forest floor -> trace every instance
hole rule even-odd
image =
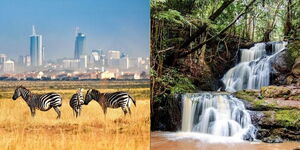
[[[55,149],[68,150],[91,149],[104,149],[106,150],[119,149],[125,150],[142,149],[140,150],[149,149],[150,145],[150,134],[149,83],[148,81],[135,82],[115,81],[52,81],[46,82],[42,81],[34,82],[13,82],[9,81],[7,82],[0,82],[0,144],[1,149],[17,150],[20,149],[25,150],[29,149],[50,150]],[[121,109],[108,109],[106,119],[99,105],[93,100],[88,106],[84,105],[80,118],[75,118],[69,105],[69,100],[79,87],[85,88],[85,93],[88,88],[94,88],[98,89],[102,92],[125,91],[129,93],[137,102],[137,107],[132,106],[132,115],[125,117]],[[62,115],[62,119],[56,119],[57,114],[52,109],[46,112],[39,111],[37,110],[35,118],[31,118],[29,109],[25,101],[19,98],[15,101],[11,99],[14,89],[18,85],[22,85],[36,93],[56,92],[62,95],[63,99],[63,104],[61,108]]]

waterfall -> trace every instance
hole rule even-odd
[[[244,89],[259,89],[260,87],[269,85],[270,79],[270,74],[272,69],[271,66],[272,58],[285,49],[287,42],[274,42],[272,43],[268,43],[272,45],[271,51],[267,51],[266,47],[266,43],[258,43],[249,49],[240,49],[241,58],[240,63],[235,66],[228,71],[224,76],[222,80],[226,87],[225,91],[233,92]]]
[[[251,118],[248,112],[245,108],[243,102],[229,94],[211,93],[206,92],[204,93],[195,93],[185,94],[182,96],[183,106],[182,127],[182,131],[187,132],[196,132],[209,134],[221,136],[227,136],[234,137],[240,139],[244,139],[251,140],[255,139],[255,135],[256,129],[251,123]]]

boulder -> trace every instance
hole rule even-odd
[[[286,60],[290,60],[287,58],[289,57],[287,51],[282,51],[282,52],[275,56],[275,58],[274,58],[272,63],[273,69],[275,69],[276,72],[280,74],[285,74],[289,72],[290,72],[290,71],[292,67],[291,63],[288,61]]]
[[[286,80],[286,84],[287,84],[289,85],[293,83],[294,79],[295,78],[291,75],[287,77]]]
[[[295,62],[292,68],[292,72],[295,77],[300,78],[300,57],[298,57],[295,61]]]
[[[272,98],[285,97],[285,96],[287,97],[291,92],[289,88],[288,87],[276,86],[265,86],[267,87],[262,87],[261,90],[261,94],[263,97]]]
[[[290,85],[293,81],[294,83],[294,78],[293,76],[289,76],[291,75],[291,71],[294,63],[295,62],[288,57],[290,57],[288,51],[284,50],[275,56],[271,61],[272,70],[271,75],[271,84],[274,85]]]

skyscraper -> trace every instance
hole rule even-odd
[[[85,47],[85,35],[82,33],[77,33],[76,39],[75,42],[75,51],[74,58],[76,59],[80,59],[80,55],[82,55],[84,51]]]
[[[31,66],[41,66],[43,63],[43,54],[44,56],[43,51],[44,53],[42,42],[42,35],[38,35],[35,33],[35,29],[33,25],[32,30],[32,35],[30,37],[30,52],[31,62]]]
[[[2,64],[7,60],[7,56],[4,54],[0,54],[0,64]]]
[[[10,60],[8,60],[4,62],[3,67],[3,72],[6,73],[13,73],[15,70],[14,65],[14,61]]]
[[[121,57],[121,52],[116,50],[109,50],[107,53],[107,58],[110,59],[120,59]]]

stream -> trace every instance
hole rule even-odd
[[[174,132],[157,132],[151,132],[151,149],[156,150],[296,150],[300,150],[300,143],[295,142],[291,142],[277,143],[271,144],[258,142],[238,141],[232,141],[231,138],[217,137],[210,137],[209,135],[201,134],[190,133]]]

